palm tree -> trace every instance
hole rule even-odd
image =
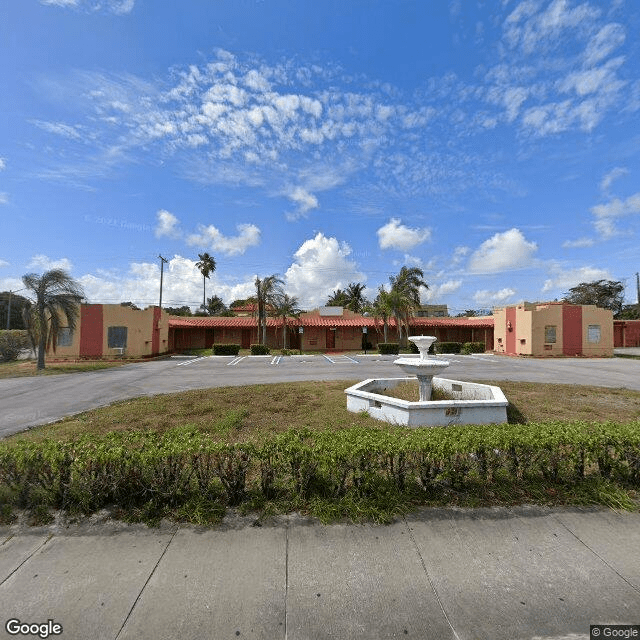
[[[202,254],[198,254],[200,261],[195,265],[200,271],[203,276],[203,303],[202,308],[206,311],[206,279],[208,279],[211,273],[216,270],[216,263],[214,258],[206,252]]]
[[[302,311],[302,309],[298,307],[298,299],[294,296],[292,297],[285,293],[284,293],[275,300],[274,309],[274,315],[283,319],[283,348],[287,350],[287,341],[288,319],[290,317],[297,317]]]
[[[346,301],[346,307],[355,313],[359,313],[362,312],[367,303],[367,302],[362,293],[365,288],[365,285],[361,283],[349,283],[345,291]]]
[[[388,342],[388,323],[389,319],[393,314],[393,310],[391,304],[391,300],[389,296],[389,292],[385,290],[384,286],[380,286],[379,289],[378,295],[374,301],[372,308],[372,312],[375,320],[379,318],[383,320],[384,343]]]
[[[346,292],[339,288],[332,292],[331,296],[327,299],[326,306],[346,306],[348,302],[348,298]]]
[[[405,326],[408,338],[409,330],[409,320],[414,309],[420,306],[420,287],[424,287],[428,289],[428,285],[424,280],[424,272],[419,267],[409,267],[403,266],[398,274],[390,277],[391,290],[389,302],[393,310],[393,314],[398,324],[399,340],[402,344],[402,327]]]
[[[257,276],[255,281],[256,291],[256,297],[258,320],[258,338],[261,344],[266,344],[266,334],[267,324],[266,320],[267,314],[267,309],[275,307],[278,298],[284,295],[282,288],[284,281],[275,274],[261,279]]]
[[[24,275],[22,279],[25,287],[33,293],[35,299],[31,300],[30,306],[25,309],[24,317],[32,344],[38,351],[37,369],[42,371],[45,367],[45,352],[50,346],[55,353],[59,330],[66,326],[72,331],[75,329],[79,306],[84,296],[83,288],[66,272],[60,269],[55,269],[44,273],[40,276],[33,273]]]
[[[207,300],[207,304],[205,309],[207,313],[211,316],[218,316],[227,311],[228,310],[225,304],[222,299],[217,296],[213,296]]]

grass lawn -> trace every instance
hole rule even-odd
[[[147,429],[161,431],[188,424],[212,433],[217,440],[234,441],[258,438],[263,435],[304,427],[321,430],[363,427],[384,429],[392,427],[365,415],[347,412],[344,390],[356,381],[329,381],[325,382],[303,382],[205,389],[128,400],[70,417],[53,424],[35,428],[12,438],[40,439],[46,437],[65,439],[88,433],[102,434],[114,430]],[[630,421],[640,419],[640,391],[586,386],[499,381],[485,383],[499,385],[510,402],[509,415],[512,422],[542,422],[551,420]],[[231,415],[234,429],[220,428],[220,420]]]
[[[130,360],[106,361],[101,361],[57,362],[47,363],[43,371],[36,371],[36,360],[25,360],[27,361],[4,362],[0,362],[0,379],[6,378],[25,377],[40,375],[53,375],[67,373],[73,373],[97,370],[121,366],[133,362]]]

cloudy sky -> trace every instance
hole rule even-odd
[[[628,302],[635,302],[635,274],[640,268],[640,57],[640,6],[629,0],[424,1],[420,0],[188,0],[2,0],[0,20],[0,290],[21,289],[21,275],[62,266],[81,282],[90,302],[154,304],[159,299],[160,254],[170,261],[165,265],[163,303],[198,307],[203,279],[195,267],[199,252],[209,251],[218,263],[206,289],[228,302],[252,294],[254,278],[278,273],[305,308],[323,304],[331,291],[355,281],[364,282],[370,296],[404,265],[421,267],[430,286],[422,301],[449,305],[451,313],[514,302],[556,299],[578,282],[609,278],[625,282]]]

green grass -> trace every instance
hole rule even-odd
[[[52,375],[93,371],[121,366],[131,362],[126,360],[114,361],[97,361],[75,362],[59,362],[45,363],[45,369],[41,371],[36,370],[36,362],[32,360],[12,362],[0,362],[0,379],[20,377],[28,377],[40,375]]]

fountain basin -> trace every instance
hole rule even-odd
[[[429,427],[459,424],[498,424],[507,422],[506,409],[508,402],[501,389],[495,386],[438,378],[432,378],[432,386],[453,395],[454,400],[411,402],[380,394],[380,392],[390,389],[402,383],[415,381],[415,377],[405,378],[367,379],[345,390],[347,397],[347,409],[354,413],[366,412],[374,418],[402,426],[415,427],[425,426]]]

